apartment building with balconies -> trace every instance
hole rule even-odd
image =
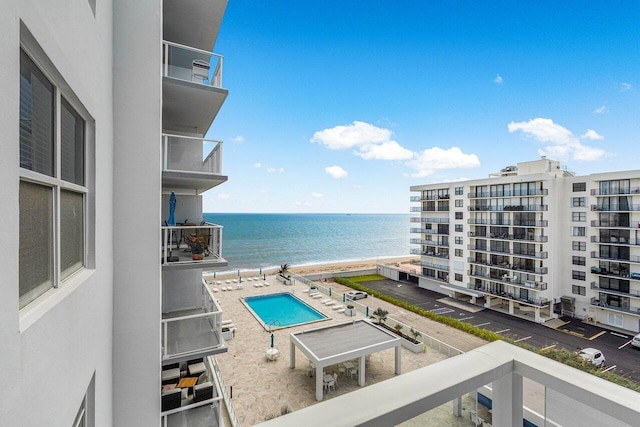
[[[412,218],[411,232],[420,236],[411,239],[411,243],[421,246],[411,252],[421,256],[420,286],[469,300],[476,304],[540,322],[565,314],[593,320],[603,324],[636,331],[640,328],[640,237],[640,215],[635,217],[640,205],[640,174],[636,171],[603,173],[577,177],[556,161],[544,158],[507,167],[485,179],[415,186],[410,190],[421,194],[410,199],[421,204],[410,209],[421,214]]]
[[[221,333],[222,311],[202,280],[202,270],[226,266],[222,251],[222,226],[202,221],[202,193],[228,180],[222,169],[222,142],[206,135],[228,94],[222,83],[223,57],[213,50],[228,1],[113,1],[79,0],[46,2],[10,0],[4,3],[0,26],[3,66],[0,72],[3,98],[0,128],[3,132],[0,195],[5,205],[3,243],[6,250],[0,261],[3,277],[0,293],[3,381],[12,385],[0,393],[0,417],[2,425],[105,425],[185,425],[199,422],[214,426],[221,417],[220,392],[213,355],[227,350]],[[163,396],[186,376],[195,384]],[[204,249],[197,260],[192,239]]]

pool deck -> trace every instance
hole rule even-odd
[[[321,303],[327,297],[315,299],[304,292],[309,287],[299,282],[292,286],[286,286],[276,280],[275,276],[267,276],[268,286],[254,287],[254,281],[243,281],[244,289],[236,289],[236,283],[230,284],[235,290],[215,293],[224,312],[223,319],[231,320],[236,326],[235,338],[227,342],[228,352],[216,357],[227,386],[233,389],[232,402],[240,423],[245,426],[261,423],[271,414],[279,415],[282,406],[289,406],[293,411],[315,404],[315,378],[311,378],[308,373],[309,360],[300,352],[296,352],[296,369],[290,369],[289,350],[291,333],[363,318],[361,314],[351,318]],[[275,346],[279,351],[279,357],[274,361],[267,361],[266,352],[270,345],[270,335],[258,322],[250,311],[241,303],[240,298],[249,296],[271,294],[280,292],[291,292],[317,310],[328,316],[328,320],[274,330]],[[380,307],[388,311],[390,316],[411,325],[416,329],[464,351],[479,347],[487,343],[483,340],[414,314],[377,299],[368,298],[357,302],[367,302],[372,309]],[[394,349],[389,349],[372,355],[366,371],[366,384],[372,384],[394,376]],[[424,353],[414,353],[402,348],[402,373],[440,361],[448,357],[430,348]],[[430,412],[433,421],[423,425],[441,425],[464,426],[472,425],[468,416],[459,418],[451,416],[451,404]],[[339,377],[336,390],[325,393],[325,400],[351,392],[359,388],[357,378]],[[345,292],[350,289],[334,282],[322,283],[331,287],[334,292]],[[213,284],[213,278],[205,277],[211,288],[222,286]],[[326,373],[338,372],[338,366],[326,368]],[[229,286],[223,279],[222,285]]]

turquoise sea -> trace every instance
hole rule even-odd
[[[222,250],[223,256],[229,263],[228,270],[269,268],[287,263],[293,265],[305,265],[346,260],[357,260],[410,255],[410,214],[233,214],[203,213],[204,220],[223,226]]]

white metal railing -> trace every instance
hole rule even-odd
[[[162,134],[163,141],[162,145],[163,149],[163,172],[190,172],[214,174],[221,174],[222,166],[222,141],[210,140],[201,138],[167,134]]]
[[[202,264],[213,263],[222,261],[222,226],[206,222],[201,225],[186,225],[179,223],[175,226],[162,226],[162,249],[161,258],[163,266],[185,264]]]
[[[229,417],[230,421],[232,427],[239,427],[240,423],[238,419],[234,409],[231,401],[231,397],[228,391],[226,386],[217,361],[214,356],[211,356],[208,358],[215,376],[219,385],[219,389],[224,400],[227,409],[227,413]]]
[[[222,343],[221,337],[222,319],[222,311],[215,298],[203,278],[202,289],[202,307],[204,313],[190,315],[171,318],[161,320],[163,345],[162,358],[173,357],[180,355],[191,353],[195,351],[202,351],[211,348],[219,347]],[[216,334],[220,339],[220,344],[213,346],[200,348],[182,349],[178,352],[169,354],[168,349],[168,329],[171,324],[197,319],[203,319],[207,319],[211,324],[213,330],[211,333]]]
[[[163,41],[163,76],[215,87],[222,88],[223,56],[218,54],[187,46],[167,41]]]
[[[214,388],[215,392],[214,396],[210,399],[205,400],[163,412],[162,411],[161,418],[162,427],[169,427],[169,418],[173,415],[205,406],[211,406],[212,416],[216,418],[217,424],[213,425],[221,426],[223,425],[221,408],[223,397],[217,375],[214,375],[214,371],[212,367],[211,357],[210,356],[203,359],[208,377]],[[185,418],[189,419],[188,414]],[[171,425],[175,425],[175,423],[171,423]]]

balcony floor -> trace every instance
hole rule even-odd
[[[167,427],[216,427],[221,424],[215,416],[215,413],[210,404],[200,407],[187,410],[169,415],[167,418]]]
[[[167,329],[167,359],[176,360],[175,355],[189,354],[184,357],[189,358],[198,357],[202,355],[222,353],[227,350],[223,340],[218,335],[207,316],[201,318],[189,319],[169,323]],[[184,310],[167,313],[163,313],[163,319],[170,319],[179,317],[205,313],[204,309],[192,309],[190,310]]]

